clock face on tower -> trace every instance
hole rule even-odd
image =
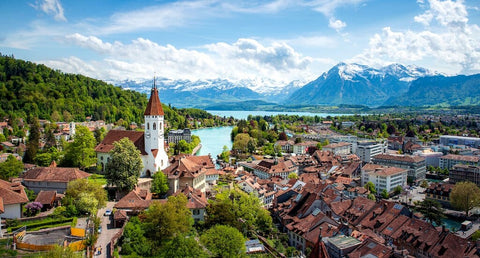
[[[150,132],[146,132],[145,134],[146,138],[150,138],[151,134],[150,136]]]

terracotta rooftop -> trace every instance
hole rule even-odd
[[[202,193],[199,189],[195,189],[192,187],[187,185],[180,191],[178,191],[172,195],[176,196],[182,194],[186,196],[188,200],[187,204],[187,208],[192,209],[205,209],[208,204],[208,202],[206,197],[204,193]]]
[[[348,255],[349,258],[371,257],[382,258],[386,258],[393,257],[393,253],[392,249],[386,246],[371,239],[366,239],[364,242]]]
[[[128,218],[127,214],[128,213],[124,210],[117,209],[114,214],[114,220],[126,220]]]
[[[0,198],[2,199],[3,205],[15,204],[24,203],[28,202],[28,198],[25,191],[23,186],[21,184],[17,183],[12,183],[2,180],[0,180]]]
[[[477,163],[480,161],[480,157],[478,156],[467,156],[461,155],[450,154],[440,157],[442,159],[456,160],[460,161],[473,162]]]
[[[215,167],[209,155],[201,156],[195,156],[182,154],[176,156],[172,158],[170,162],[170,166],[169,166],[162,171],[170,178],[188,177],[192,178],[200,175],[205,174],[207,169],[211,169]]]
[[[0,214],[5,212],[4,211],[3,199],[4,198],[0,197]]]
[[[35,202],[38,202],[42,204],[43,205],[51,205],[55,199],[56,197],[56,191],[43,191],[43,190],[39,192],[35,200]]]
[[[124,138],[130,139],[141,153],[142,155],[146,155],[144,147],[145,146],[144,139],[144,132],[137,131],[117,130],[110,130],[100,144],[96,146],[95,150],[96,152],[107,153],[111,151],[114,147],[114,143]]]
[[[325,146],[322,147],[325,148],[330,148],[330,149],[349,146],[351,145],[351,143],[345,142],[338,142],[340,143],[335,143],[329,144]]]
[[[404,162],[408,162],[415,163],[420,162],[425,160],[425,158],[420,156],[399,155],[384,154],[380,154],[376,155],[371,159],[376,160],[392,160]]]
[[[163,116],[165,114],[164,113],[161,102],[160,101],[157,88],[154,86],[151,91],[151,95],[145,111],[144,114],[145,115],[159,115]]]
[[[142,210],[148,208],[150,204],[152,195],[151,194],[147,189],[147,194],[142,194],[142,189],[138,188],[133,190],[119,200],[119,202],[115,204],[114,208],[121,209],[137,209]],[[146,197],[142,198],[143,195]]]
[[[52,167],[38,167],[30,170],[26,172],[21,176],[24,181],[31,181],[54,182],[69,182],[73,180],[89,177],[90,174],[80,170],[77,168]]]

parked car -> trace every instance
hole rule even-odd
[[[104,216],[110,216],[112,214],[112,210],[111,209],[107,209],[104,214]]]
[[[98,233],[99,235],[102,231],[102,226],[99,226],[98,229]]]

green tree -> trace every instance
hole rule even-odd
[[[376,198],[374,194],[371,193],[367,195],[367,198],[374,201],[376,200]]]
[[[76,211],[84,211],[93,212],[90,214],[96,215],[96,214],[91,207],[95,207],[97,209],[105,206],[107,199],[107,194],[105,190],[101,185],[92,181],[85,179],[78,179],[72,181],[68,183],[67,189],[65,193],[65,197],[62,201],[63,206],[73,205]],[[97,200],[89,203],[88,198]]]
[[[98,205],[98,200],[96,199],[94,194],[90,192],[81,192],[78,197],[79,198],[75,201],[75,205],[76,207],[78,212],[81,214],[87,213],[91,215],[95,216],[97,211]]]
[[[114,143],[114,148],[110,152],[111,160],[107,163],[105,171],[105,177],[109,185],[114,185],[124,191],[131,191],[137,183],[140,172],[143,167],[143,164],[140,156],[140,152],[128,138],[124,138]]]
[[[223,150],[221,154],[220,153],[220,157],[224,162],[228,162],[229,161],[230,153],[230,152],[227,146],[225,146],[227,145],[223,146]]]
[[[228,225],[235,227],[242,232],[245,232],[250,229],[255,229],[264,232],[269,232],[273,226],[271,217],[268,211],[262,207],[262,205],[258,198],[253,195],[247,194],[239,190],[227,190],[229,191],[224,191],[217,194],[215,200],[211,202],[207,209],[207,213],[208,215],[206,223],[207,225],[212,226],[218,224]]]
[[[293,172],[289,174],[288,177],[290,179],[298,179],[298,174],[297,174]]]
[[[450,194],[450,199],[451,203],[455,208],[466,212],[467,217],[471,209],[479,205],[480,205],[480,190],[476,184],[468,181],[464,182],[460,182],[455,185],[452,190]]]
[[[136,256],[134,255],[147,256],[145,257],[151,256],[152,249],[149,241],[145,236],[145,231],[142,224],[138,218],[135,216],[130,218],[130,219],[125,226],[123,234],[121,240],[120,239],[121,245],[121,254]]]
[[[77,126],[73,142],[67,144],[64,158],[61,163],[64,166],[79,167],[80,169],[84,169],[96,163],[96,155],[95,151],[96,141],[94,137],[92,132],[90,132],[88,128],[84,126]]]
[[[374,183],[369,181],[370,182],[367,182],[364,186],[364,188],[368,190],[373,194],[377,193],[376,192],[376,189]]]
[[[151,177],[153,178],[151,188],[151,192],[154,193],[161,195],[165,195],[168,191],[169,189],[167,177],[161,170],[160,170]]]
[[[386,189],[383,189],[381,193],[382,198],[387,199],[389,198],[389,194]]]
[[[394,190],[394,194],[396,195],[400,194],[403,190],[402,186],[399,185],[395,187]]]
[[[415,204],[415,210],[416,210],[422,213],[427,220],[431,222],[435,222],[438,226],[442,224],[442,219],[445,218],[444,211],[441,206],[441,204],[434,200],[428,199],[424,199],[424,200]]]
[[[171,239],[175,236],[189,232],[193,225],[193,221],[191,211],[186,206],[188,199],[182,194],[175,196],[169,196],[167,203],[162,203],[154,201],[150,206],[148,210],[145,211],[145,220],[144,220],[146,232],[148,237],[160,243],[166,240]]]
[[[427,188],[429,185],[427,181],[428,180],[423,180],[420,186],[423,188]]]
[[[251,138],[248,133],[240,133],[236,135],[235,138],[232,149],[233,149],[237,150],[243,153],[246,153],[247,151],[248,144]]]
[[[161,257],[182,258],[186,258],[190,257],[195,258],[206,258],[210,256],[206,253],[195,239],[191,236],[180,235],[175,237],[171,240],[166,243],[161,249],[159,255]]]
[[[7,180],[11,178],[18,177],[19,175],[23,170],[23,165],[22,161],[17,160],[14,155],[9,155],[6,160],[5,162],[0,163],[0,179]]]
[[[39,122],[37,118],[33,118],[32,122],[30,126],[30,133],[26,146],[26,150],[25,155],[23,159],[24,162],[29,163],[33,163],[36,155],[38,151],[40,139],[40,126]]]
[[[245,245],[245,240],[243,236],[236,228],[228,226],[222,225],[216,225],[208,230],[200,237],[201,241],[210,252],[216,257],[238,257],[245,253],[246,250]]]

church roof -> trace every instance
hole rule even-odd
[[[151,91],[151,95],[145,111],[144,114],[145,115],[159,115],[163,116],[164,114],[163,108],[159,98],[158,91],[156,87],[153,87]]]
[[[114,147],[113,143],[123,139],[121,138],[126,138],[130,139],[141,153],[142,155],[146,155],[144,137],[144,132],[137,131],[117,130],[110,130],[104,138],[103,140],[95,149],[96,152],[107,153],[111,151]]]

